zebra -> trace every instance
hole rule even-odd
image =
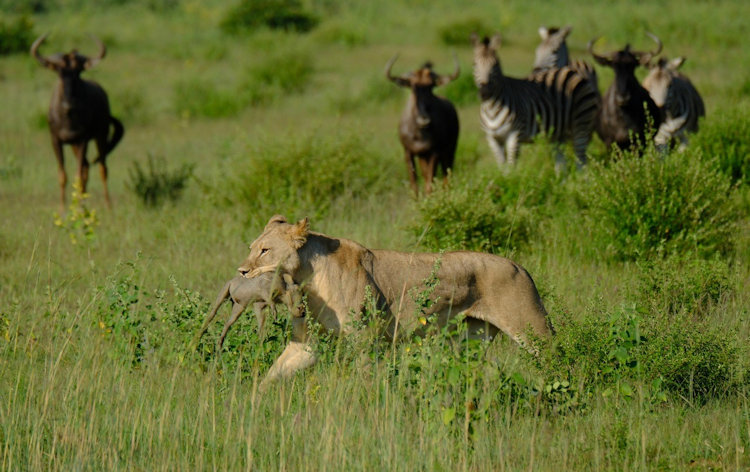
[[[520,142],[528,142],[540,132],[544,132],[555,143],[572,140],[579,167],[586,163],[586,150],[593,132],[600,104],[596,87],[592,82],[569,67],[555,68],[535,73],[527,79],[521,79],[504,76],[496,52],[501,43],[500,35],[480,40],[476,35],[472,35],[474,50],[474,78],[480,94],[480,122],[499,166],[503,166],[507,162],[513,165]],[[556,166],[558,170],[564,166],[564,156],[558,146],[556,152]]]
[[[657,106],[662,109],[664,120],[658,130],[655,139],[655,145],[661,149],[666,149],[674,139],[680,140],[679,151],[685,150],[688,143],[686,132],[697,132],[699,118],[705,116],[705,107],[701,96],[688,78],[678,70],[686,60],[683,56],[670,60],[662,56],[655,62],[648,64],[650,71],[648,75],[643,81],[643,87],[647,90]]]
[[[572,26],[566,26],[562,28],[556,27],[551,27],[542,26],[537,30],[542,41],[537,47],[535,51],[535,60],[532,74],[549,70],[553,68],[561,68],[567,66],[588,78],[594,84],[598,92],[598,80],[595,68],[590,63],[580,60],[570,60],[566,39],[572,30]]]

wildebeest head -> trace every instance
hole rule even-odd
[[[417,123],[420,127],[426,127],[430,124],[432,111],[431,108],[434,96],[433,92],[433,88],[450,83],[458,77],[460,72],[460,67],[457,59],[454,54],[455,71],[451,75],[440,75],[434,72],[431,61],[425,62],[420,68],[413,71],[408,74],[400,76],[392,76],[391,71],[392,67],[398,57],[397,53],[388,62],[386,66],[385,73],[387,78],[400,86],[410,88],[412,92],[415,102],[417,115],[416,119]]]
[[[678,75],[678,70],[686,60],[685,57],[680,57],[670,60],[662,56],[657,61],[647,64],[650,70],[648,75],[643,82],[643,86],[648,90],[657,106],[664,106],[666,99],[668,90],[673,78]]]
[[[630,44],[627,44],[624,49],[601,55],[593,52],[593,44],[598,38],[592,39],[588,44],[588,51],[597,62],[602,65],[613,68],[615,72],[614,86],[615,94],[615,101],[618,106],[624,106],[630,101],[632,88],[630,84],[635,80],[635,69],[640,65],[645,65],[649,63],[652,58],[660,52],[662,48],[662,44],[658,37],[650,33],[647,33],[657,44],[656,50],[650,52],[646,52],[631,50]]]
[[[49,34],[44,34],[35,40],[31,47],[30,52],[33,57],[44,67],[56,72],[63,81],[65,85],[66,96],[69,96],[70,91],[68,87],[71,82],[79,78],[80,74],[85,70],[92,68],[102,60],[106,54],[106,47],[99,39],[94,36],[91,37],[99,44],[99,52],[97,56],[93,57],[89,57],[81,54],[75,49],[67,53],[58,53],[47,56],[42,56],[39,52],[39,48]]]

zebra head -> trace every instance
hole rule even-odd
[[[541,26],[538,31],[542,41],[535,51],[535,58],[534,69],[549,69],[555,67],[562,67],[569,64],[569,58],[568,49],[565,40],[572,30],[572,26],[567,26],[563,28]]]
[[[643,81],[643,86],[648,90],[656,104],[661,108],[665,104],[669,87],[675,77],[679,75],[678,70],[686,60],[684,56],[669,60],[663,56],[656,61],[648,64],[650,70],[648,75]]]
[[[502,42],[500,34],[496,34],[489,38],[486,36],[481,39],[474,33],[471,37],[474,50],[474,62],[473,73],[476,85],[481,91],[494,79],[502,76],[501,66],[496,52],[499,48]]]
[[[598,54],[593,51],[593,44],[598,38],[592,39],[588,44],[588,50],[596,62],[604,66],[610,67],[614,69],[615,73],[614,88],[616,105],[621,107],[627,105],[630,101],[631,97],[631,93],[634,89],[633,82],[637,83],[635,76],[635,69],[640,65],[647,65],[655,55],[659,54],[662,48],[662,44],[658,37],[648,32],[647,33],[657,44],[656,50],[649,52],[633,51],[628,43],[623,49],[602,55]]]
[[[454,74],[446,75],[440,75],[434,72],[432,63],[428,61],[423,64],[420,68],[413,71],[408,74],[400,76],[392,76],[391,71],[392,67],[398,57],[398,53],[387,62],[385,73],[387,78],[400,86],[410,88],[412,92],[412,103],[415,108],[416,122],[419,127],[424,128],[430,125],[432,113],[431,107],[435,100],[435,96],[433,93],[433,88],[450,83],[458,77],[460,72],[460,67],[457,58],[454,53],[453,57],[455,65]]]

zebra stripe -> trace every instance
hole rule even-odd
[[[572,29],[569,25],[563,28],[552,27],[548,28],[543,26],[539,28],[539,34],[542,40],[540,44],[536,47],[534,68],[532,74],[556,68],[569,67],[590,80],[598,90],[598,79],[594,67],[586,61],[578,60],[570,60],[566,39]]]
[[[586,149],[591,138],[600,104],[598,91],[589,79],[569,67],[557,68],[536,72],[526,79],[521,79],[504,76],[494,48],[488,40],[475,45],[474,77],[480,91],[480,122],[499,165],[514,162],[519,143],[528,142],[537,134],[544,132],[550,140],[557,143],[572,141],[580,165],[586,163]],[[558,165],[562,156],[558,149]]]

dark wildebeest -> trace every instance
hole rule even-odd
[[[458,61],[454,56],[455,70],[452,75],[438,75],[432,69],[431,63],[427,62],[420,68],[407,75],[397,77],[391,76],[391,69],[398,56],[397,54],[387,62],[385,71],[386,77],[398,85],[411,88],[411,93],[399,124],[399,136],[404,149],[412,189],[418,196],[418,189],[416,180],[415,157],[419,159],[426,195],[431,192],[433,179],[437,171],[438,164],[442,169],[446,178],[453,165],[459,132],[459,124],[457,112],[450,101],[433,93],[433,88],[449,83],[457,78],[460,72]]]
[[[92,81],[81,79],[80,74],[96,65],[106,54],[106,49],[103,43],[95,38],[100,48],[99,54],[92,58],[79,54],[75,49],[66,54],[58,53],[45,57],[40,55],[39,48],[46,38],[47,33],[34,41],[30,53],[41,65],[56,72],[60,79],[54,89],[48,113],[48,119],[53,148],[57,159],[62,206],[65,206],[65,190],[67,179],[64,164],[63,144],[71,144],[78,161],[78,177],[82,192],[86,192],[89,164],[86,157],[88,141],[95,140],[98,151],[98,156],[94,163],[99,162],[106,204],[111,207],[107,186],[106,156],[113,149],[123,136],[124,129],[120,121],[111,116],[107,95],[100,85]],[[110,126],[114,130],[110,138]]]
[[[693,133],[698,131],[699,118],[705,116],[705,107],[702,98],[688,77],[678,71],[686,59],[682,56],[672,60],[663,57],[654,62],[649,64],[650,72],[643,82],[643,86],[648,90],[656,105],[662,109],[664,120],[659,128],[655,138],[655,144],[662,149],[666,148],[676,139],[680,141],[679,150],[684,150],[688,143],[687,132]]]
[[[288,308],[294,317],[304,316],[304,309],[299,288],[289,276],[280,276],[270,272],[251,279],[240,276],[233,278],[224,285],[203,324],[200,331],[193,340],[193,347],[197,346],[200,340],[207,330],[209,325],[216,315],[221,305],[228,299],[232,301],[232,310],[230,316],[225,324],[217,344],[217,349],[221,349],[225,338],[230,328],[239,318],[250,303],[254,303],[253,309],[258,321],[259,331],[262,331],[265,323],[265,316],[262,310],[267,306],[273,307],[275,302],[280,299]]]
[[[658,44],[654,52],[640,52],[631,50],[628,43],[624,49],[604,55],[599,55],[593,51],[593,45],[597,38],[588,42],[588,51],[599,64],[613,68],[615,73],[614,81],[604,95],[597,131],[608,149],[613,143],[623,150],[640,148],[653,138],[662,121],[661,111],[651,97],[648,91],[642,87],[635,75],[635,69],[640,65],[648,64],[652,57],[658,54],[662,47],[661,41],[654,34],[646,33]]]

